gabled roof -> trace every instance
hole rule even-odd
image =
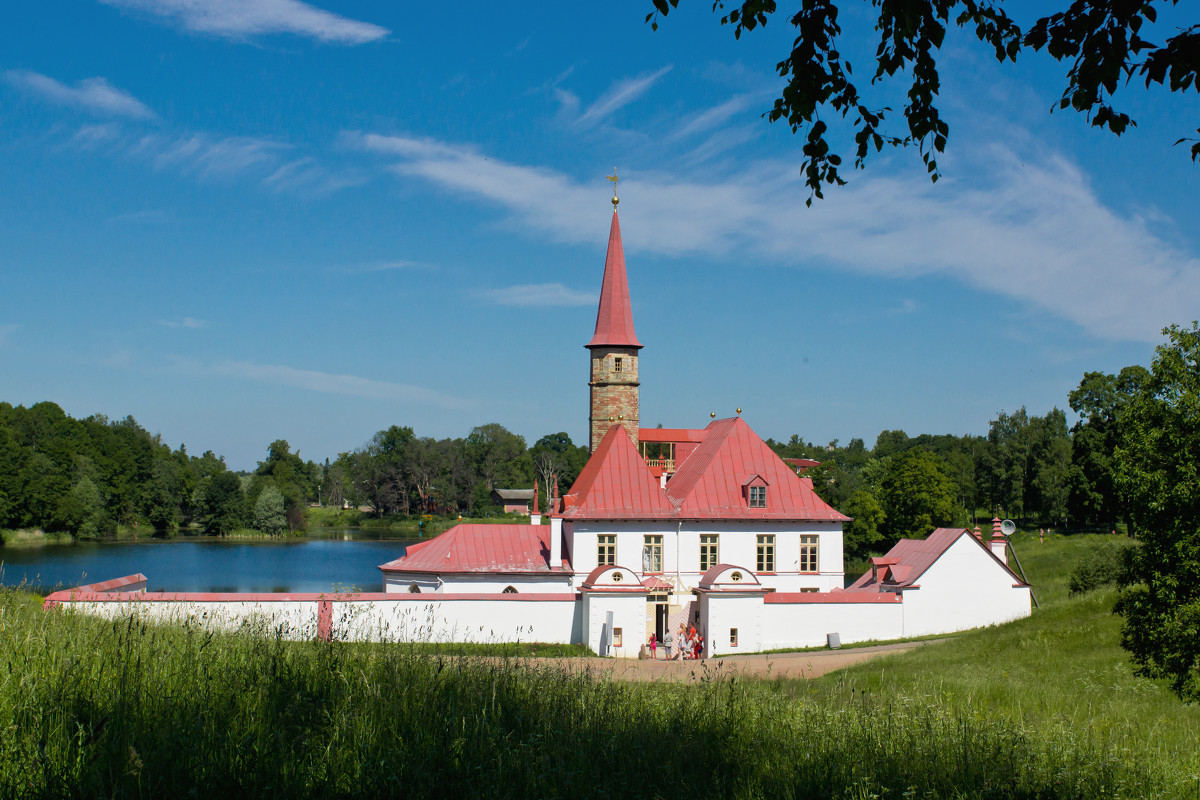
[[[850,519],[817,497],[810,479],[801,478],[770,449],[740,417],[713,421],[707,428],[702,442],[682,464],[668,483],[666,492],[679,517],[705,519],[763,519],[819,521],[846,521]],[[748,508],[742,486],[756,476],[760,477],[769,485],[766,508]]]
[[[561,516],[565,518],[592,519],[629,519],[666,518],[672,516],[674,510],[646,462],[639,454],[623,425],[613,425],[604,436],[572,487],[564,496],[564,508]]]
[[[897,542],[884,558],[871,558],[874,569],[865,573],[850,586],[847,591],[877,591],[883,589],[900,589],[913,587],[925,572],[953,545],[964,535],[1011,575],[1015,584],[1026,585],[1018,576],[965,528],[937,528],[926,538],[921,540],[903,539]]]
[[[564,566],[552,569],[549,564],[551,527],[542,525],[460,524],[432,539],[408,546],[405,555],[379,567],[383,572],[420,573],[536,573],[571,572],[564,553]]]
[[[613,215],[594,335],[585,347],[612,346],[642,348],[635,335],[618,215],[614,210]]]

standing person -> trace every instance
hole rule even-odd
[[[672,653],[675,645],[675,641],[668,627],[664,635],[663,641],[665,652],[665,657],[668,661],[672,659]]]
[[[655,633],[651,633],[649,639],[649,647],[652,660],[656,659],[656,651],[657,641]]]

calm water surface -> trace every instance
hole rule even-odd
[[[281,592],[320,592],[352,588],[367,591],[382,591],[382,574],[376,567],[403,555],[412,538],[382,538],[376,533],[347,529],[311,533],[303,539],[228,541],[199,537],[111,542],[87,542],[36,547],[0,547],[0,584],[12,586],[25,583],[34,589],[44,591],[92,583],[141,572],[148,578],[148,591]]]

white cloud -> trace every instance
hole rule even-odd
[[[281,365],[258,364],[244,361],[226,361],[200,371],[222,376],[241,378],[264,383],[309,391],[344,395],[372,399],[394,400],[455,409],[469,407],[468,402],[422,387],[375,380],[356,376],[298,369]]]
[[[696,113],[687,117],[675,132],[670,135],[668,139],[675,140],[702,133],[721,127],[731,118],[749,108],[756,98],[748,94],[736,96],[717,105]]]
[[[1163,324],[1191,320],[1200,306],[1200,259],[1155,236],[1141,217],[1124,215],[1104,206],[1076,166],[1056,154],[1017,156],[998,144],[977,155],[982,167],[969,183],[944,180],[934,186],[918,171],[899,177],[861,177],[807,209],[804,176],[795,162],[770,161],[740,166],[736,173],[702,182],[662,174],[622,173],[622,211],[628,210],[623,234],[627,252],[642,250],[674,256],[739,253],[778,264],[833,269],[903,278],[940,275],[1073,321],[1102,339],[1158,342]],[[348,134],[359,147],[400,159],[390,168],[399,175],[421,177],[446,189],[500,205],[520,224],[571,242],[597,242],[598,191],[560,172],[487,158],[471,148],[403,137]]]
[[[366,181],[365,176],[355,173],[336,174],[317,163],[310,157],[304,157],[287,162],[280,166],[263,180],[264,185],[277,192],[289,191],[315,195],[322,195],[352,186],[360,185]]]
[[[370,23],[349,19],[296,0],[100,0],[106,4],[149,14],[167,19],[189,31],[239,39],[260,35],[285,33],[309,37],[325,42],[355,45],[378,40],[388,35],[389,29]]]
[[[11,84],[31,90],[53,103],[80,108],[99,114],[149,120],[157,119],[155,113],[148,107],[130,94],[114,87],[101,77],[86,78],[71,87],[47,76],[31,71],[7,71],[4,76]]]
[[[637,99],[672,69],[672,65],[668,65],[654,72],[618,81],[574,119],[574,125],[581,129],[595,126],[613,113]],[[578,106],[578,99],[572,94],[560,89],[556,92],[569,116],[574,116]]]
[[[530,284],[480,291],[479,296],[490,302],[498,305],[520,307],[548,307],[561,306],[574,307],[595,305],[598,297],[596,293],[570,289],[559,283]]]
[[[161,319],[157,323],[165,327],[176,328],[195,329],[203,327],[207,325],[206,321],[188,317],[184,317],[178,320],[167,320]]]

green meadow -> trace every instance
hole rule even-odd
[[[407,646],[283,641],[267,629],[217,636],[195,627],[100,621],[60,610],[43,613],[37,596],[10,590],[0,593],[0,792],[5,798],[194,797],[586,797],[1011,798],[1200,797],[1200,709],[1182,704],[1161,684],[1134,677],[1118,641],[1119,620],[1111,615],[1112,588],[1069,598],[1066,588],[1072,564],[1098,537],[1053,537],[1043,545],[1025,538],[1015,544],[1043,605],[1029,620],[965,634],[810,681],[733,679],[715,662],[700,670],[698,683],[625,684],[581,669],[569,673],[541,662]]]

